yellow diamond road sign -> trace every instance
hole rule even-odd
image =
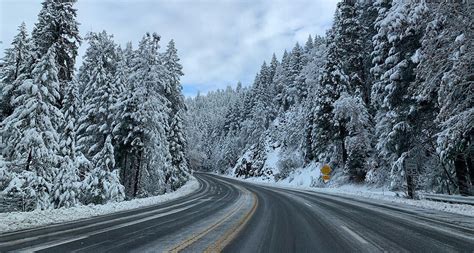
[[[326,164],[320,169],[322,170],[320,170],[323,175],[329,175],[332,170],[328,164]]]

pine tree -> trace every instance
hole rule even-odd
[[[272,58],[269,67],[270,68],[270,72],[269,74],[271,78],[271,80],[269,80],[269,82],[272,87],[270,87],[270,91],[273,91],[274,89],[274,80],[276,72],[276,70],[280,64],[280,63],[277,59],[276,55],[274,54],[273,53]],[[241,83],[239,82],[236,89],[236,92],[239,92],[239,83],[241,87]]]
[[[300,74],[305,64],[305,60],[304,51],[302,47],[297,43],[291,52],[290,57],[289,63],[288,84],[284,90],[285,110],[288,110],[290,106],[299,102],[306,97],[307,91],[305,85],[304,77],[300,76]]]
[[[142,98],[138,96],[138,91],[135,85],[131,83],[129,89],[125,90],[121,97],[122,102],[120,107],[117,112],[118,123],[114,129],[114,134],[119,143],[117,144],[116,153],[117,163],[121,170],[120,177],[122,182],[125,187],[125,192],[126,196],[136,196],[137,192],[135,183],[138,177],[136,170],[140,168],[133,166],[139,158],[139,154],[143,147],[142,139],[144,138],[144,131],[140,121],[138,109]]]
[[[29,74],[29,66],[27,65],[30,61],[31,48],[30,39],[26,28],[26,24],[22,23],[18,29],[18,34],[14,37],[10,48],[6,49],[2,62],[2,66],[0,70],[0,121],[12,114],[14,108],[12,104],[12,97],[15,97],[14,93],[17,88]]]
[[[381,89],[383,93],[376,92],[374,102],[381,105],[377,126],[378,150],[392,166],[390,173],[391,180],[393,188],[401,186],[405,176],[409,188],[408,194],[412,197],[413,180],[411,175],[406,175],[406,169],[403,165],[405,160],[411,155],[411,143],[410,136],[415,136],[413,125],[409,118],[411,109],[413,102],[407,94],[410,83],[415,80],[415,75],[414,70],[418,64],[412,57],[420,47],[420,41],[423,29],[426,7],[423,3],[417,4],[413,3],[395,2],[393,6],[387,13],[384,19],[378,21],[379,31],[379,36],[384,36],[389,45],[388,55],[381,69],[386,70],[380,77],[380,84],[374,85],[376,91]],[[375,50],[380,50],[377,46]]]
[[[347,91],[350,81],[348,74],[344,70],[342,60],[342,49],[338,43],[343,37],[338,32],[341,20],[341,6],[346,3],[341,1],[338,6],[333,27],[328,33],[327,39],[328,49],[327,61],[322,74],[319,85],[316,90],[317,97],[314,102],[316,107],[315,116],[315,124],[312,128],[313,152],[319,161],[326,163],[330,162],[330,156],[334,160],[335,155],[329,154],[334,144],[332,140],[334,136],[338,136],[338,140],[342,140],[346,137],[346,132],[342,124],[335,126],[333,120],[333,104],[339,97],[341,91]],[[341,159],[343,165],[348,157],[344,146],[344,142],[340,141],[342,158]]]
[[[169,127],[170,125],[168,141],[170,146],[169,148],[172,159],[172,167],[165,174],[165,183],[170,186],[170,190],[175,190],[181,186],[187,179],[186,173],[188,171],[185,153],[186,147],[186,140],[184,131],[183,120],[184,112],[186,108],[184,102],[184,98],[182,94],[182,87],[180,83],[180,78],[183,74],[182,69],[174,42],[172,39],[168,44],[167,49],[163,56],[163,62],[165,69],[165,74],[166,96],[170,103]]]
[[[355,5],[358,23],[354,30],[359,34],[360,39],[357,41],[358,45],[356,50],[361,50],[359,53],[359,59],[355,59],[363,66],[358,68],[358,74],[360,78],[359,89],[364,102],[368,106],[370,106],[371,91],[372,85],[374,81],[370,72],[372,66],[372,59],[371,55],[374,50],[372,40],[377,33],[375,27],[376,19],[379,17],[378,10],[374,5],[375,2],[379,3],[384,1],[376,1],[371,0],[369,1],[357,1]]]
[[[162,57],[163,64],[166,70],[165,73],[165,81],[166,79],[165,88],[165,92],[169,101],[170,101],[172,106],[172,110],[175,112],[185,107],[184,103],[184,99],[182,93],[182,87],[180,83],[180,78],[184,75],[182,71],[182,67],[179,62],[179,58],[177,52],[174,41],[172,39],[168,44],[165,52]]]
[[[446,165],[454,169],[457,183],[460,195],[473,195],[474,191],[473,187],[474,183],[474,156],[473,152],[474,146],[474,95],[470,91],[474,90],[473,61],[474,57],[472,40],[468,38],[474,26],[472,18],[472,7],[465,3],[460,3],[447,6],[442,6],[446,9],[440,14],[442,22],[443,14],[447,16],[445,24],[439,25],[446,27],[442,37],[436,37],[444,44],[448,55],[443,68],[444,72],[441,78],[438,93],[438,102],[440,109],[436,119],[440,124],[440,132],[437,137],[437,150]]]
[[[60,159],[58,172],[54,180],[54,197],[55,207],[69,207],[77,205],[79,201],[81,183],[80,182],[80,175],[84,176],[85,172],[89,166],[89,162],[78,149],[76,146],[77,138],[76,132],[77,128],[77,121],[79,117],[80,107],[80,98],[78,92],[78,82],[74,79],[67,84],[62,111],[64,118],[62,122],[60,138]]]
[[[11,181],[7,191],[33,200],[35,208],[42,209],[52,208],[53,186],[53,181],[56,174],[59,160],[58,154],[59,148],[59,136],[57,131],[62,117],[61,111],[54,105],[59,96],[58,70],[55,64],[55,46],[53,45],[34,67],[32,74],[33,79],[25,79],[16,91],[17,97],[12,99],[15,108],[12,114],[2,122],[1,135],[7,145],[4,151],[4,156],[12,165],[16,171],[22,171]]]
[[[334,121],[339,124],[344,124],[347,132],[347,136],[343,141],[347,151],[347,160],[344,166],[344,173],[348,176],[350,181],[357,182],[362,182],[365,178],[368,168],[368,159],[370,155],[372,136],[371,118],[366,106],[360,96],[352,96],[344,92],[334,104]]]
[[[314,43],[311,35],[309,35],[304,47],[304,50],[306,54],[312,53],[310,52],[312,51],[314,47]]]
[[[124,145],[129,146],[129,152],[123,158],[121,162],[124,166],[126,192],[132,196],[142,196],[158,194],[164,192],[172,184],[166,185],[165,180],[165,173],[171,166],[171,158],[168,139],[169,128],[170,102],[164,95],[167,86],[165,75],[166,69],[163,65],[163,60],[158,50],[160,37],[156,34],[147,33],[139,43],[139,47],[135,54],[130,82],[131,87],[127,94],[124,108],[120,117],[120,123],[116,128],[120,132],[129,134],[125,137]]]
[[[78,48],[81,42],[81,38],[79,35],[78,27],[79,23],[76,21],[77,11],[73,6],[77,0],[43,0],[42,7],[38,16],[38,20],[33,30],[32,35],[35,54],[39,57],[47,52],[50,47],[54,44],[56,45],[56,63],[58,70],[58,76],[61,88],[61,95],[67,82],[71,81],[73,77],[75,59],[78,53]]]
[[[305,117],[306,121],[304,126],[305,132],[305,142],[304,146],[305,162],[308,163],[316,158],[314,147],[317,146],[315,137],[316,131],[313,127],[317,124],[316,112],[318,108],[314,104],[320,97],[317,91],[320,87],[319,84],[323,69],[326,64],[327,52],[325,39],[317,36],[314,40],[313,48],[309,54],[308,52],[308,64],[303,69],[301,75],[304,75],[304,77],[308,91],[308,97],[302,105],[305,109]]]
[[[103,203],[116,200],[122,198],[121,186],[118,179],[115,178],[115,161],[114,138],[113,131],[116,124],[116,114],[114,110],[116,106],[122,87],[116,85],[114,81],[114,77],[116,73],[118,57],[115,44],[110,36],[104,31],[100,33],[91,33],[85,38],[89,41],[90,46],[87,50],[84,59],[83,72],[88,74],[86,80],[81,80],[85,88],[83,96],[84,105],[79,122],[78,132],[79,134],[79,144],[81,149],[91,163],[94,168],[86,173],[85,185],[87,183],[88,196],[83,197],[86,203]],[[96,176],[100,176],[102,178],[92,179]]]
[[[107,138],[112,132],[114,122],[113,108],[121,91],[113,81],[116,69],[115,63],[117,59],[115,48],[115,44],[107,33],[104,31],[100,33],[91,33],[85,38],[89,41],[90,46],[87,50],[84,59],[83,71],[88,74],[88,78],[84,80],[80,80],[85,87],[83,98],[84,105],[82,114],[79,120],[79,128],[78,130],[80,134],[79,143],[84,153],[90,160],[94,160],[94,156],[102,149]]]
[[[391,159],[386,159],[388,152],[381,152],[385,148],[379,140],[386,137],[385,126],[387,122],[385,116],[386,111],[382,110],[383,100],[386,95],[384,89],[388,84],[389,80],[382,78],[382,76],[390,65],[385,64],[390,48],[390,44],[386,35],[388,27],[384,22],[392,5],[392,0],[384,0],[382,1],[375,1],[372,7],[376,10],[378,14],[374,24],[376,32],[372,39],[373,50],[371,54],[372,62],[372,67],[370,70],[372,80],[374,80],[371,89],[371,106],[374,111],[374,119],[376,125],[374,130],[376,137],[377,163],[379,167],[377,175],[381,181],[385,181],[388,176],[386,169],[391,166]]]
[[[180,186],[186,182],[187,178],[188,168],[185,151],[187,145],[184,131],[182,111],[178,111],[174,116],[170,125],[170,136],[169,140],[170,146],[170,152],[172,160],[172,168],[165,175],[165,182],[170,186],[169,190],[173,191],[180,187]]]
[[[284,109],[289,107],[286,101],[286,87],[290,82],[289,78],[290,72],[290,57],[289,53],[285,50],[281,60],[281,64],[276,68],[273,80],[274,86],[274,92],[275,96],[274,101],[279,111],[283,111]]]

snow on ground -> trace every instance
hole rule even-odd
[[[310,165],[304,168],[298,168],[291,174],[286,178],[275,183],[272,178],[264,177],[250,177],[244,180],[247,181],[257,183],[269,184],[281,186],[294,187],[305,187],[310,188],[313,184],[313,182],[317,180],[320,176],[319,167],[314,164],[310,164]],[[276,164],[278,160],[276,159],[272,159],[273,163]],[[272,163],[267,160],[266,164]],[[241,179],[240,177],[236,179]]]
[[[383,188],[373,188],[366,186],[350,185],[347,185],[336,188],[314,188],[308,189],[312,191],[333,194],[355,196],[375,200],[380,200],[395,205],[402,204],[420,208],[436,210],[465,215],[474,217],[474,206],[462,204],[454,204],[441,202],[422,199],[418,200],[414,200],[403,197],[401,193],[393,192]]]
[[[263,185],[291,189],[304,190],[316,192],[369,200],[375,200],[379,203],[399,206],[402,205],[407,205],[419,208],[442,211],[470,216],[474,217],[474,206],[470,205],[445,203],[421,199],[422,200],[413,200],[404,198],[401,193],[391,191],[386,188],[373,187],[365,185],[352,185],[332,186],[324,188],[311,187],[313,180],[319,178],[320,173],[317,165],[311,165],[311,166],[297,170],[286,179],[276,182],[263,178],[249,178],[245,179],[226,176],[231,178]]]
[[[280,155],[281,147],[273,147],[269,144],[267,139],[267,145],[265,146],[266,158],[265,162],[263,166],[264,170],[268,170],[272,171],[273,174],[276,174],[278,171],[278,163]]]
[[[130,210],[157,204],[176,199],[183,196],[190,194],[199,188],[199,182],[192,176],[187,183],[174,192],[168,193],[162,195],[120,202],[111,203],[103,205],[94,205],[80,206],[69,208],[54,209],[48,210],[37,210],[29,212],[20,212],[0,213],[0,233],[9,232],[24,229],[38,227],[53,224],[67,222],[96,216],[109,214],[122,211]]]

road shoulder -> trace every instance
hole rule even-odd
[[[20,212],[0,213],[0,235],[8,232],[12,232],[27,229],[37,228],[54,224],[60,224],[82,220],[112,214],[123,212],[164,203],[189,195],[195,192],[200,188],[200,184],[195,177],[191,177],[189,181],[177,190],[173,192],[147,198],[135,199],[127,201],[118,202],[99,205],[77,206],[78,207],[44,210],[37,210],[29,212]]]

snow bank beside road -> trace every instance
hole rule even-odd
[[[348,185],[337,188],[311,188],[310,190],[315,192],[351,196],[356,196],[368,199],[379,200],[392,205],[408,205],[419,208],[436,210],[465,215],[474,217],[474,206],[462,204],[455,204],[433,201],[421,199],[422,200],[413,200],[398,196],[395,192],[387,191],[380,188],[370,188],[366,186],[361,186]]]
[[[22,212],[0,213],[0,233],[9,232],[24,229],[38,227],[53,224],[68,222],[101,215],[109,214],[122,211],[130,210],[157,204],[176,199],[183,196],[190,194],[199,188],[199,182],[192,176],[189,181],[175,192],[168,193],[161,195],[147,198],[135,199],[128,201],[119,202],[102,205],[97,205],[79,206],[70,208],[66,208],[46,210],[38,210],[30,212]]]
[[[474,206],[461,204],[455,204],[425,200],[413,200],[398,196],[396,192],[390,191],[388,189],[371,187],[364,185],[344,185],[336,187],[320,188],[310,187],[313,178],[320,175],[318,171],[301,171],[292,176],[292,180],[287,179],[277,182],[273,182],[267,179],[259,178],[249,178],[245,179],[228,176],[227,177],[247,182],[250,182],[263,185],[288,189],[309,191],[349,197],[354,198],[364,199],[367,201],[372,201],[377,200],[377,203],[395,206],[411,206],[415,208],[429,209],[459,214],[474,217]]]

